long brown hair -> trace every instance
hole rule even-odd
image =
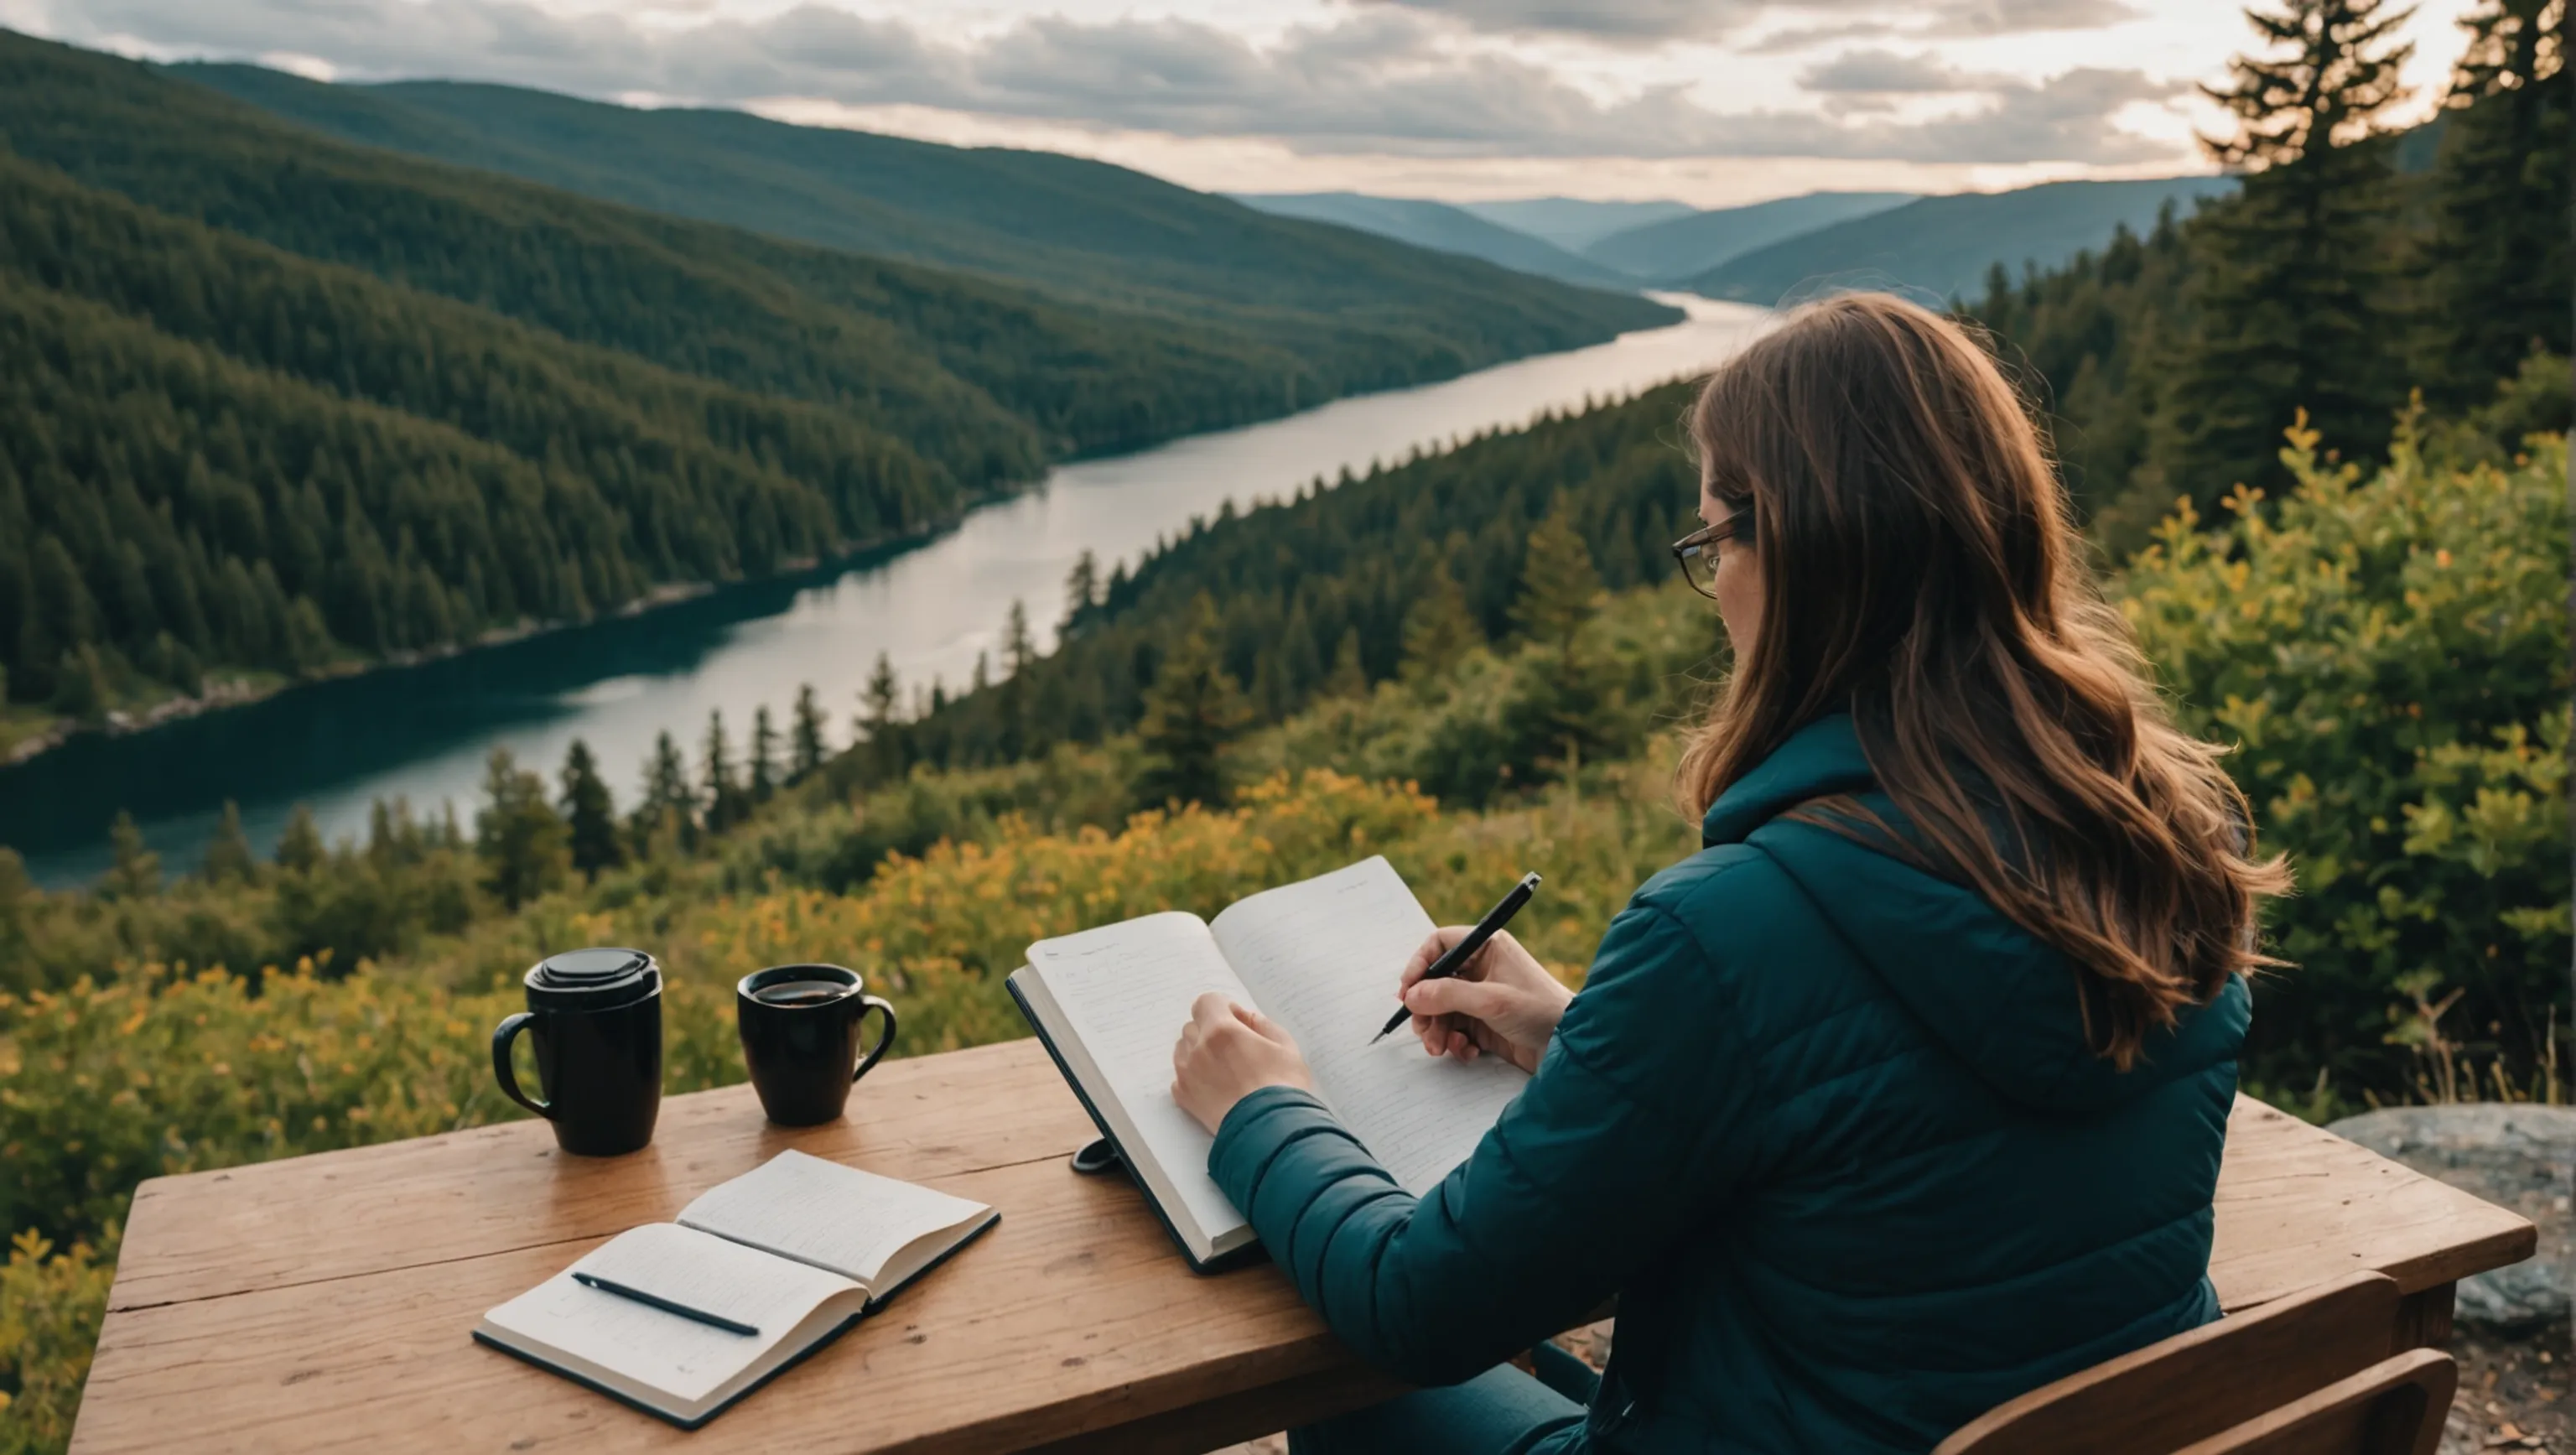
[[[2220,750],[2174,728],[2123,620],[2099,593],[2032,416],[1980,344],[1944,317],[1887,295],[1852,294],[1804,306],[1722,366],[1702,388],[1688,424],[1713,494],[1750,515],[1764,603],[1756,641],[1682,757],[1678,790],[1695,814],[1815,717],[1850,710],[1873,774],[1908,823],[1901,833],[1848,799],[1810,803],[1792,816],[1863,838],[1966,886],[2074,963],[2090,1044],[2125,1070],[2149,1033],[2269,959],[2254,949],[2255,897],[2289,888],[2281,859],[2254,860],[2247,803],[2219,766]]]

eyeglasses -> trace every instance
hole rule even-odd
[[[1719,559],[1719,544],[1740,535],[1752,523],[1749,510],[1737,509],[1724,521],[1708,526],[1673,543],[1670,548],[1686,579],[1695,591],[1715,600],[1715,576]]]

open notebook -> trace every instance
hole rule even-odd
[[[790,1150],[696,1198],[673,1223],[643,1225],[620,1234],[534,1289],[488,1311],[473,1336],[691,1429],[824,1342],[994,1223],[1000,1215],[989,1206]],[[582,1283],[573,1275],[588,1275],[754,1329],[741,1334]]]
[[[1208,922],[1183,912],[1159,913],[1035,944],[1007,984],[1074,1088],[1142,1185],[1193,1266],[1203,1270],[1254,1243],[1251,1227],[1206,1172],[1212,1139],[1170,1096],[1173,1048],[1196,997],[1211,989],[1265,1013],[1295,1036],[1326,1104],[1405,1189],[1421,1195],[1464,1161],[1528,1078],[1494,1057],[1467,1063],[1426,1056],[1415,1037],[1400,1033],[1370,1044],[1392,1011],[1400,969],[1435,926],[1398,874],[1381,856],[1340,870],[1247,897]]]

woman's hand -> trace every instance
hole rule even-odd
[[[1454,977],[1428,981],[1421,978],[1435,960],[1471,932],[1468,926],[1443,926],[1409,958],[1400,978],[1399,997],[1412,1013],[1411,1028],[1431,1055],[1473,1060],[1480,1054],[1494,1054],[1527,1071],[1534,1071],[1573,993],[1547,972],[1508,932],[1497,932]]]
[[[1283,1085],[1314,1091],[1311,1075],[1301,1053],[1287,1032],[1261,1013],[1235,1004],[1211,991],[1197,998],[1174,1053],[1174,1100],[1213,1134],[1238,1100],[1265,1086]]]

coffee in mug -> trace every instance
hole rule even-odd
[[[805,1126],[834,1120],[842,1114],[852,1085],[879,1061],[893,1042],[896,1028],[894,1010],[886,1000],[865,994],[860,975],[836,964],[772,966],[741,979],[737,992],[738,1025],[750,1074],[767,1116],[778,1125]],[[882,1016],[883,1024],[872,1045],[862,1041],[862,1024],[872,1013]]]
[[[529,1009],[501,1021],[492,1038],[494,1073],[504,1094],[552,1123],[560,1148],[579,1155],[611,1156],[648,1145],[658,1116],[662,1068],[661,973],[651,955],[625,948],[588,948],[549,956],[523,976]],[[543,1099],[531,1099],[519,1086],[512,1063],[512,1042],[523,1029],[529,1033]]]

